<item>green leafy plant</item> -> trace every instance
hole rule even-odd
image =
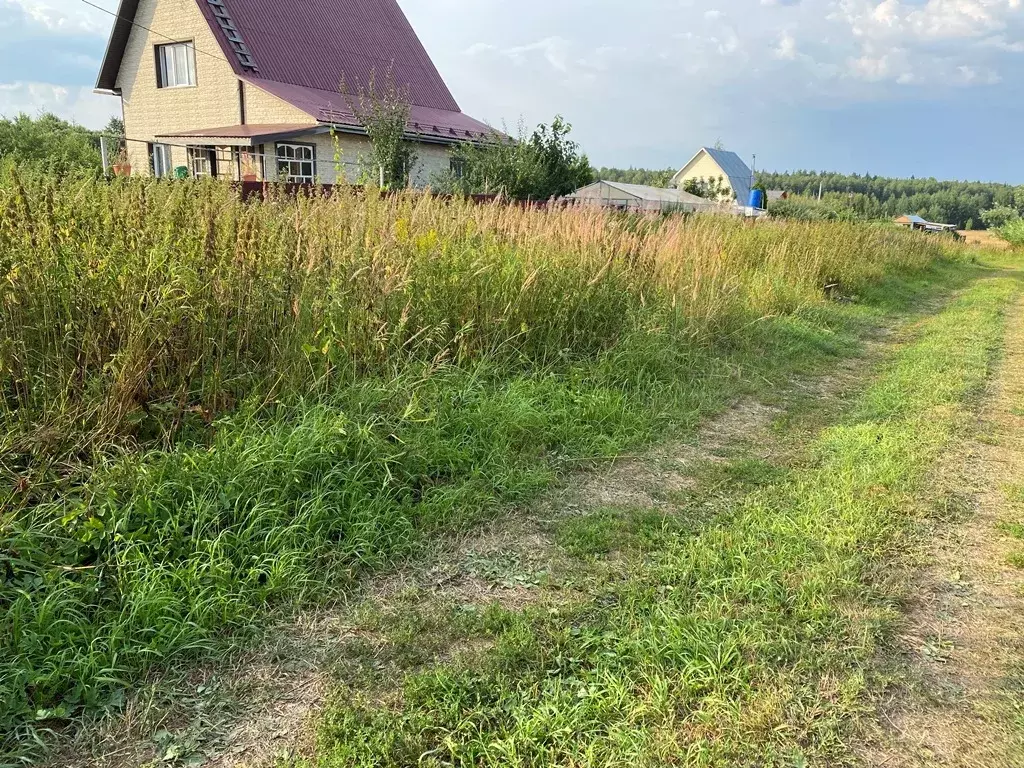
[[[1024,246],[1024,219],[1018,218],[1009,221],[1001,227],[998,231],[999,236],[1011,244],[1018,247]]]
[[[702,198],[716,201],[733,200],[733,193],[723,176],[703,178],[705,177],[685,179],[681,185],[681,189],[686,192]]]
[[[999,229],[1012,222],[1018,221],[1020,217],[1019,211],[1013,207],[1004,205],[985,210],[980,213],[980,217],[985,226],[989,228]]]
[[[76,170],[99,171],[102,165],[97,134],[83,127],[62,119],[50,113],[44,113],[35,118],[22,113],[13,118],[0,118],[0,162],[34,165],[50,171],[63,173]]]
[[[407,134],[411,111],[408,87],[399,87],[390,68],[380,80],[373,69],[366,85],[357,85],[355,94],[351,94],[343,79],[341,86],[349,107],[366,133],[372,148],[369,160],[363,170],[364,180],[387,189],[399,189],[407,186],[417,159],[414,144],[407,139]]]
[[[557,115],[549,125],[541,124],[528,136],[524,126],[520,125],[518,139],[494,132],[487,141],[479,143],[463,143],[452,150],[452,170],[433,178],[434,187],[442,191],[470,194],[499,194],[518,200],[544,200],[565,195],[593,181],[593,170],[586,155],[582,154],[577,143],[569,139],[572,126]]]

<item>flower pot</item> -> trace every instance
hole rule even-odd
[[[130,163],[113,163],[112,168],[113,174],[116,176],[130,176],[132,167]]]
[[[242,182],[254,182],[258,181],[257,174],[253,173],[247,173],[242,175]]]

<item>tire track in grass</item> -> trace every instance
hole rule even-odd
[[[150,736],[158,726],[169,747],[188,757],[204,752],[221,766],[254,765],[304,739],[303,723],[319,710],[335,674],[361,687],[368,670],[377,704],[393,709],[402,700],[394,691],[409,670],[419,670],[440,660],[463,665],[468,657],[483,657],[495,646],[499,628],[510,626],[509,616],[572,601],[576,610],[595,600],[601,609],[609,608],[609,588],[626,580],[635,564],[633,543],[657,544],[653,554],[665,548],[665,532],[657,529],[674,509],[689,521],[689,535],[710,524],[748,489],[778,476],[769,465],[796,461],[812,426],[826,423],[846,399],[846,391],[860,388],[878,355],[896,339],[887,334],[868,342],[868,355],[841,361],[833,375],[789,382],[780,391],[756,388],[768,401],[746,400],[708,424],[696,440],[664,444],[643,455],[614,462],[605,471],[575,476],[565,491],[549,495],[530,516],[520,510],[467,537],[442,537],[436,552],[390,578],[370,580],[371,601],[379,603],[385,615],[367,615],[350,605],[306,613],[293,625],[271,633],[271,642],[252,657],[236,660],[237,668],[198,669],[192,677],[199,695],[185,694],[184,706],[165,713],[143,697],[132,703],[124,719],[97,733],[87,750],[96,756],[62,754],[54,765],[137,766],[151,754]],[[594,519],[593,538],[582,547],[572,541],[577,532],[558,530],[563,519]],[[603,541],[611,545],[604,561],[586,552]],[[585,556],[575,567],[566,568],[570,549]],[[935,293],[925,311],[919,303],[917,311],[930,314],[937,310]],[[714,509],[695,515],[695,509],[706,502]],[[482,610],[475,616],[464,616],[466,606]],[[679,534],[683,527],[668,525],[668,534]],[[781,437],[775,420],[792,433]],[[445,622],[460,626],[447,632]]]
[[[724,505],[724,486],[751,479],[731,477],[731,459],[742,455],[742,475],[765,470],[766,463],[782,464],[792,460],[793,446],[783,444],[773,420],[786,418],[790,429],[806,431],[808,418],[820,423],[824,413],[834,413],[851,390],[859,389],[866,375],[893,337],[892,327],[871,330],[859,355],[839,360],[825,376],[791,379],[767,402],[746,398],[712,419],[691,437],[659,444],[637,456],[623,457],[576,474],[567,484],[525,509],[516,508],[466,535],[441,537],[429,553],[390,575],[370,580],[364,601],[341,609],[307,613],[299,622],[276,634],[277,641],[233,677],[245,680],[254,693],[244,716],[229,718],[229,732],[201,740],[217,767],[264,765],[272,756],[305,748],[311,742],[310,722],[319,713],[336,678],[366,678],[366,667],[377,667],[371,676],[388,678],[374,695],[386,699],[408,669],[489,645],[449,638],[436,624],[467,608],[484,611],[493,606],[518,610],[576,599],[574,566],[556,544],[556,521],[649,504],[665,511],[678,506],[681,497],[702,496],[708,508]]]
[[[913,342],[897,350],[841,423],[822,432],[812,446],[812,460],[757,488],[708,527],[696,530],[664,516],[652,532],[645,511],[607,516],[624,543],[613,568],[594,568],[592,581],[581,585],[587,598],[556,609],[497,610],[467,632],[483,640],[485,649],[406,677],[401,696],[379,702],[345,692],[325,711],[313,763],[324,766],[472,765],[477,766],[602,765],[844,765],[858,762],[855,746],[872,717],[880,645],[896,618],[896,599],[905,586],[895,576],[915,545],[912,520],[931,468],[970,415],[970,400],[982,387],[1002,333],[1002,311],[1018,287],[1012,279],[996,278],[979,282],[939,314],[921,324]],[[600,558],[601,549],[586,551],[594,532],[569,531],[560,539],[583,557]]]
[[[907,658],[909,685],[884,707],[883,729],[867,753],[869,763],[903,768],[935,766],[996,766],[1008,768],[1024,765],[1024,574],[1020,557],[1024,549],[1024,412],[1024,302],[1017,303],[1009,316],[1003,357],[988,388],[976,423],[971,424],[965,442],[952,450],[934,476],[939,493],[938,514],[930,524],[939,530],[908,600],[908,616],[900,628],[898,650]]]

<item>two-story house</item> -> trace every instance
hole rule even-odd
[[[753,173],[743,160],[734,152],[716,148],[703,147],[670,180],[669,185],[681,189],[688,180],[719,180],[722,192],[720,199],[736,203],[742,206],[747,204],[754,179]]]
[[[253,175],[259,178],[334,183],[342,173],[350,182],[357,179],[371,146],[340,88],[342,80],[351,87],[368,84],[372,72],[380,78],[389,72],[398,86],[407,90],[412,109],[406,136],[416,143],[417,161],[409,176],[414,185],[425,186],[434,174],[449,167],[449,149],[456,142],[483,140],[491,131],[486,125],[463,114],[395,0],[121,0],[98,80],[97,90],[121,97],[129,161],[133,173],[211,175],[236,179]]]

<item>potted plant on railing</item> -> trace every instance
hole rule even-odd
[[[241,178],[243,182],[253,182],[258,181],[257,165],[254,157],[252,153],[246,152],[241,154]]]
[[[126,177],[131,175],[132,168],[127,155],[127,150],[125,146],[121,146],[118,151],[113,160],[112,167],[112,171],[115,176],[122,176]]]

